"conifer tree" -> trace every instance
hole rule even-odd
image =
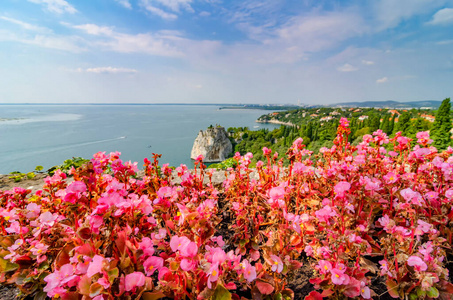
[[[382,131],[386,133],[386,134],[390,134],[392,132],[389,130],[390,128],[389,115],[385,114],[384,113],[383,119],[383,123],[382,121],[381,127]]]
[[[392,134],[395,128],[395,119],[397,114],[395,112],[392,117],[389,124],[389,133],[388,133],[389,135]]]
[[[451,143],[451,136],[452,122],[450,112],[451,106],[450,102],[450,98],[446,98],[442,103],[436,115],[435,121],[434,121],[432,129],[430,133],[431,136],[434,141],[434,146],[442,150],[448,147]]]

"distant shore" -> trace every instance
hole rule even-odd
[[[285,122],[273,119],[269,120],[256,120],[257,123],[263,123],[267,124],[265,123],[278,124],[288,126],[297,126],[294,124],[289,122]]]

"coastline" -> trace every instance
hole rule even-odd
[[[269,120],[256,120],[257,123],[265,123],[278,124],[287,126],[291,126],[295,127],[298,126],[294,124],[289,122],[284,122],[273,119]]]

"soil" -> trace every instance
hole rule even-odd
[[[45,174],[42,174],[38,173],[33,179],[29,179],[27,178],[17,182],[13,179],[9,178],[13,175],[0,175],[0,190],[6,191],[7,190],[11,190],[15,187],[21,187],[23,188],[32,190],[32,193],[42,188],[42,187],[44,183],[43,179],[47,177],[49,175]]]
[[[313,274],[313,262],[306,259],[300,269],[290,272],[287,277],[288,283],[287,287],[294,291],[294,299],[302,299],[315,289],[309,281]],[[0,190],[11,190],[15,187],[20,187],[30,189],[34,192],[42,188],[43,184],[43,180],[47,175],[38,173],[34,179],[27,179],[17,182],[9,178],[12,175],[0,175]],[[222,235],[227,245],[229,244],[229,239],[232,237],[231,232],[231,227],[233,224],[234,216],[230,208],[230,204],[224,201],[220,197],[219,204],[219,216],[223,219],[218,228],[216,235]],[[371,277],[371,288],[377,294],[372,299],[377,299],[388,300],[393,299],[387,292],[386,284],[383,277],[377,276]],[[7,285],[4,286],[0,285],[0,300],[16,300],[20,298],[18,296],[19,290],[13,286]],[[450,282],[453,282],[453,258],[449,258],[447,262],[446,266],[449,271],[450,278]],[[251,295],[245,293],[241,295],[251,299]],[[225,251],[233,249],[231,244]],[[216,185],[218,182],[212,182]],[[72,177],[68,180],[72,181]]]

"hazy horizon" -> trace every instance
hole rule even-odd
[[[0,103],[97,103],[260,104],[333,104],[341,102],[385,101],[389,99],[400,102],[430,100],[442,100],[453,95],[453,37],[450,32],[453,25],[453,0],[380,0],[372,1],[350,0],[333,1],[235,0],[228,1],[216,0],[4,0],[0,5]]]

